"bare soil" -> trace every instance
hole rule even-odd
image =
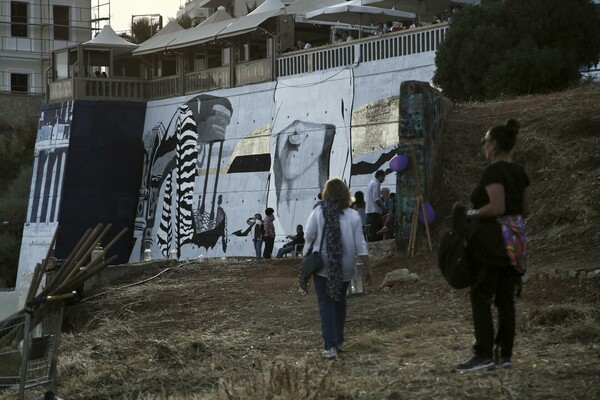
[[[302,295],[297,291],[298,259],[259,261],[238,258],[214,259],[176,265],[103,288],[67,310],[67,330],[61,338],[58,393],[66,399],[390,399],[600,399],[600,279],[585,279],[586,272],[600,268],[600,205],[600,85],[585,85],[565,92],[487,103],[456,105],[447,117],[444,135],[440,138],[435,189],[428,197],[438,214],[433,228],[434,246],[440,232],[447,228],[452,202],[465,200],[485,164],[479,155],[478,141],[488,127],[516,116],[523,124],[523,136],[518,145],[516,160],[525,166],[532,180],[532,214],[526,223],[530,242],[530,273],[517,304],[517,335],[513,369],[461,374],[452,371],[455,365],[469,358],[473,339],[468,292],[450,289],[438,273],[436,253],[427,249],[422,235],[418,253],[413,259],[389,251],[394,242],[383,242],[370,247],[374,262],[374,282],[365,295],[349,297],[345,348],[336,361],[322,360],[319,319],[315,294]],[[377,292],[387,272],[404,267],[419,275],[419,281],[401,283]]]

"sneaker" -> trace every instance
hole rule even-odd
[[[495,364],[499,366],[504,369],[511,369],[512,367],[512,362],[510,357],[504,357],[500,356],[500,348],[495,346],[494,351],[494,358]]]
[[[493,370],[497,367],[492,359],[485,359],[477,356],[473,356],[470,360],[462,364],[460,364],[454,369],[458,372],[467,372],[481,370]]]
[[[322,351],[322,355],[324,358],[331,359],[337,358],[337,352],[338,352],[337,348],[333,347],[332,348],[325,350]]]
[[[501,358],[499,364],[500,365],[502,369],[512,369],[513,365],[511,359],[512,358],[503,357],[505,358]]]

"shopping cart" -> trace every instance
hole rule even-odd
[[[64,301],[77,294],[74,292],[66,295],[48,296],[37,299],[27,304],[26,311],[18,313],[0,322],[0,398],[13,398],[16,390],[18,400],[24,400],[27,390],[35,388],[43,392],[50,391],[54,392],[57,369],[57,361],[64,306]],[[44,307],[39,307],[40,303],[44,303]]]

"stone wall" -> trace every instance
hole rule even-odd
[[[5,123],[15,128],[18,127],[26,127],[33,126],[39,118],[40,108],[44,101],[44,97],[40,95],[21,95],[1,93],[0,96],[0,123]]]

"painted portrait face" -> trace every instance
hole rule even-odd
[[[330,124],[315,123],[300,121],[295,121],[289,125],[277,134],[277,145],[275,158],[279,160],[281,166],[283,178],[287,180],[297,179],[305,173],[318,161],[325,149],[326,138],[330,129]]]

